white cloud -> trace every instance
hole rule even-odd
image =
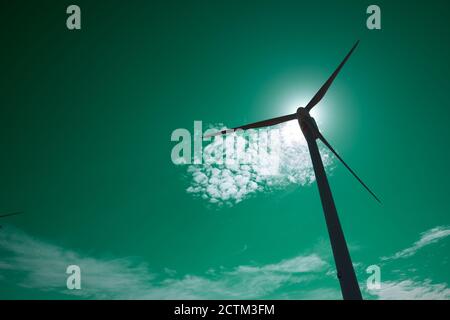
[[[427,270],[427,278],[423,279],[412,275],[417,274],[418,268],[411,267],[407,259],[415,255],[420,250],[430,245],[438,242],[450,235],[450,228],[447,226],[437,226],[420,234],[420,238],[409,247],[397,252],[391,256],[381,257],[382,262],[380,266],[385,266],[389,264],[394,264],[395,268],[391,271],[398,280],[382,280],[381,285],[381,289],[371,290],[366,290],[367,293],[380,299],[393,300],[431,300],[450,299],[450,290],[447,283],[434,283],[429,279],[431,270]],[[403,263],[398,259],[404,259],[406,267],[402,268]]]
[[[9,227],[0,232],[0,250],[3,251],[0,267],[5,278],[11,276],[15,279],[20,279],[18,285],[27,288],[31,288],[71,295],[77,295],[84,298],[109,299],[256,299],[275,294],[276,290],[283,286],[295,283],[308,282],[325,273],[329,265],[317,254],[302,255],[271,264],[259,265],[242,265],[229,270],[222,268],[216,270],[210,269],[201,276],[193,275],[187,275],[177,278],[175,270],[165,269],[157,273],[150,271],[146,264],[136,263],[127,258],[121,259],[93,258],[34,238],[18,230]],[[66,290],[66,267],[72,263],[81,267],[82,290]]]
[[[232,205],[237,203],[257,192],[269,192],[275,189],[283,188],[291,184],[306,185],[316,181],[307,145],[297,122],[292,121],[269,130],[260,130],[248,140],[238,135],[231,135],[222,140],[221,136],[205,147],[204,154],[210,155],[209,159],[218,159],[223,155],[224,161],[208,161],[199,165],[190,165],[187,170],[192,179],[186,191],[200,197],[211,203]],[[332,163],[332,157],[328,150],[321,148],[322,159],[326,168],[330,167]],[[229,148],[223,146],[234,146]]]
[[[34,238],[19,230],[6,227],[0,233],[0,251],[1,255],[0,268],[2,274],[1,281],[9,281],[18,279],[18,286],[70,295],[74,295],[84,298],[107,299],[261,299],[265,298],[286,299],[341,299],[338,284],[331,288],[327,282],[330,276],[335,280],[334,267],[328,263],[325,254],[311,253],[279,261],[275,263],[240,265],[230,269],[226,268],[209,269],[200,275],[180,275],[174,270],[165,268],[159,272],[152,271],[146,264],[133,261],[129,258],[112,259],[104,258],[95,258]],[[450,291],[446,283],[433,283],[430,279],[420,280],[416,278],[391,281],[382,281],[380,290],[366,290],[367,293],[379,299],[450,299]],[[82,274],[82,290],[66,290],[66,267],[71,264],[80,265]],[[435,230],[442,230],[446,228],[438,227],[423,233],[421,239],[438,239],[427,235],[434,234],[443,234]],[[315,280],[316,287],[310,285]],[[317,288],[320,282],[323,286]]]
[[[311,272],[317,270],[322,270],[326,265],[325,261],[316,254],[312,254],[307,256],[299,256],[291,259],[283,260],[276,264],[269,264],[262,267],[242,266],[237,269],[240,272],[272,272],[297,273]]]
[[[73,264],[80,266],[83,280],[83,290],[69,292],[73,294],[95,296],[99,298],[108,297],[110,293],[119,288],[123,288],[125,294],[127,287],[136,290],[142,290],[146,287],[145,283],[149,283],[155,276],[149,272],[145,264],[134,264],[128,259],[96,259],[84,256],[77,253],[36,239],[18,230],[5,227],[0,234],[0,249],[6,250],[0,269],[23,275],[19,285],[23,287],[40,288],[44,290],[55,290],[68,292],[65,288],[67,276],[66,271],[67,266]]]
[[[450,299],[450,290],[447,286],[447,284],[433,284],[428,278],[427,280],[421,281],[405,280],[397,282],[392,281],[388,282],[382,282],[381,289],[368,291],[371,294],[377,296],[377,298],[384,300],[446,300]]]
[[[434,228],[433,228],[422,233],[419,240],[417,241],[410,247],[400,251],[391,256],[387,257],[382,257],[381,260],[387,260],[410,257],[416,253],[416,252],[424,247],[437,242],[445,238],[450,235],[450,226],[439,226]]]

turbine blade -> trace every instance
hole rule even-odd
[[[205,135],[204,138],[207,138],[220,135],[231,133],[239,129],[243,130],[259,128],[263,127],[272,126],[288,121],[293,120],[297,118],[297,113],[287,115],[283,116],[262,121],[257,122],[229,129],[227,129],[211,134]]]
[[[317,129],[317,133],[318,137],[328,148],[343,164],[351,173],[364,187],[380,204],[381,202],[380,200],[370,189],[358,176],[346,163],[334,149],[329,143]]]
[[[338,74],[343,66],[346,62],[355,49],[359,43],[359,40],[358,40],[344,59],[333,73],[329,78],[323,85],[307,105],[305,108],[308,112],[323,98],[327,91]]]
[[[18,215],[18,214],[22,214],[24,212],[11,212],[13,213],[9,213],[0,215],[0,218],[11,216]]]

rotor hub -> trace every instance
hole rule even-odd
[[[309,113],[307,109],[303,107],[299,107],[297,110],[297,114],[299,118],[300,119],[310,117]]]

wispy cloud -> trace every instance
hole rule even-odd
[[[315,181],[315,177],[306,142],[296,122],[290,122],[279,126],[271,130],[262,131],[248,141],[244,137],[234,135],[229,141],[218,139],[213,141],[204,149],[204,153],[210,155],[213,160],[215,156],[224,158],[223,162],[212,161],[198,165],[190,165],[187,170],[191,178],[190,185],[186,191],[209,202],[221,205],[225,204],[233,205],[258,192],[268,192],[294,184],[305,185]],[[326,149],[320,148],[325,167],[330,168],[332,161],[331,155]],[[231,142],[234,147],[226,149],[228,153],[225,157],[223,147]],[[245,161],[240,157],[245,155]]]
[[[415,242],[412,246],[402,250],[398,252],[391,256],[383,257],[380,259],[385,260],[389,260],[409,257],[414,255],[419,250],[431,244],[433,244],[449,236],[450,234],[450,226],[440,226],[433,228],[422,233],[419,240]]]
[[[371,290],[369,293],[376,296],[380,299],[385,300],[446,300],[450,299],[450,290],[446,284],[433,284],[431,280],[427,279],[423,281],[404,280],[396,282],[394,281],[382,282],[381,289],[375,290]]]
[[[14,280],[18,286],[67,295],[75,295],[83,298],[106,299],[261,299],[265,298],[284,299],[341,299],[338,283],[328,281],[335,280],[334,266],[328,255],[319,246],[311,253],[304,254],[272,263],[262,263],[245,264],[230,268],[211,268],[200,274],[191,274],[181,275],[175,270],[165,268],[159,271],[152,270],[151,267],[132,258],[121,258],[117,259],[94,257],[61,247],[33,237],[17,229],[6,227],[0,232],[0,257],[1,282]],[[381,290],[364,290],[367,294],[379,299],[450,299],[450,290],[446,283],[436,283],[432,281],[429,274],[426,279],[420,279],[415,271],[410,271],[407,275],[396,275],[396,279],[386,280],[382,277]],[[67,274],[65,273],[67,266],[73,264],[80,266],[82,277],[82,290],[68,290],[66,286]],[[422,234],[420,239],[410,248],[422,248],[425,244],[433,243],[445,237],[444,227],[436,227]],[[399,257],[406,258],[412,256],[409,251]],[[392,259],[384,263],[398,263],[398,260]],[[364,278],[361,278],[361,288],[365,287]],[[27,298],[26,289],[22,297]]]
[[[148,269],[146,265],[133,263],[130,259],[96,259],[81,255],[76,252],[59,247],[34,238],[17,229],[5,228],[0,233],[0,249],[5,250],[0,268],[7,272],[13,272],[21,279],[18,285],[25,287],[62,291],[68,293],[90,296],[94,296],[100,298],[107,297],[118,288],[124,288],[123,296],[126,288],[132,288],[137,291],[141,291],[146,288],[146,284],[151,282],[155,277]],[[83,290],[66,292],[67,265],[75,264],[81,267],[83,282]]]
[[[238,272],[252,273],[259,272],[270,272],[293,273],[298,273],[311,272],[317,270],[322,270],[326,263],[316,254],[312,254],[307,256],[299,256],[291,259],[283,260],[275,264],[271,264],[265,265],[261,267],[253,266],[242,266],[237,268]]]
[[[437,243],[450,235],[450,228],[447,226],[438,226],[421,233],[418,240],[409,247],[399,251],[389,256],[382,257],[381,261],[382,270],[389,270],[388,266],[396,268],[392,272],[397,279],[389,280],[383,280],[384,276],[382,277],[381,288],[374,290],[365,290],[368,294],[384,300],[433,300],[450,299],[450,290],[447,283],[437,283],[432,281],[430,272],[427,272],[427,277],[420,279],[418,272],[421,266],[414,263],[415,267],[411,267],[411,261],[407,259],[415,255],[418,251]]]
[[[177,278],[174,270],[158,272],[152,272],[146,264],[133,262],[133,259],[126,258],[120,259],[103,259],[90,257],[34,238],[16,229],[6,228],[0,234],[0,250],[4,251],[0,268],[3,274],[14,275],[14,279],[20,279],[18,285],[22,287],[75,295],[86,298],[106,299],[255,299],[267,297],[283,286],[295,283],[308,282],[314,279],[328,268],[328,263],[316,254],[302,255],[271,264],[259,265],[243,265],[230,269],[219,268],[218,270],[211,269],[201,275],[187,275]],[[82,278],[82,290],[66,290],[66,267],[72,264],[80,266]]]

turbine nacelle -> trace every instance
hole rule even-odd
[[[299,107],[296,112],[298,116],[299,119],[302,118],[310,117],[309,110],[308,110],[304,107]]]
[[[319,130],[316,122],[314,118],[310,115],[309,110],[304,107],[299,107],[296,112],[298,121],[301,129],[304,134],[312,134],[312,135],[315,139],[319,138],[319,135],[315,133],[320,131]]]

